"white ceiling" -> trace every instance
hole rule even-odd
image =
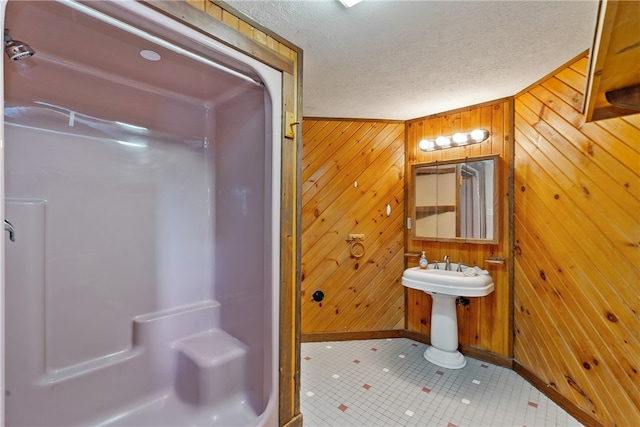
[[[366,0],[348,10],[335,0],[225,0],[229,5],[303,49],[303,114],[307,117],[388,119],[407,120],[514,95],[589,48],[594,34],[598,0],[550,1],[436,1]]]

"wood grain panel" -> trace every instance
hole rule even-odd
[[[514,283],[514,357],[516,362],[603,425],[636,425],[640,420],[640,300],[638,290],[640,279],[640,115],[587,123],[580,112],[586,79],[585,73],[587,61],[586,57],[517,97],[515,102]]]
[[[301,329],[303,334],[338,332],[356,332],[402,328],[404,316],[404,295],[400,280],[404,263],[403,227],[404,219],[404,123],[371,121],[329,120],[308,118],[303,121],[302,184],[302,276]],[[351,255],[348,234],[364,234],[365,253],[360,259]],[[326,298],[321,302],[314,302],[311,295],[317,290],[324,292]],[[391,206],[390,216],[386,215],[386,204]]]
[[[430,262],[448,255],[455,262],[459,261],[471,266],[476,265],[489,270],[495,284],[495,291],[487,297],[473,298],[468,306],[458,306],[459,343],[463,346],[479,349],[504,356],[511,356],[511,290],[508,267],[510,255],[509,234],[509,177],[512,161],[512,100],[501,100],[495,102],[467,108],[407,122],[407,137],[406,160],[408,171],[411,164],[494,154],[499,155],[499,183],[498,187],[500,220],[498,244],[478,244],[451,242],[430,242],[411,239],[410,231],[406,232],[407,250],[412,252],[425,251]],[[432,152],[421,152],[417,144],[423,139],[472,130],[476,128],[483,128],[490,131],[490,139],[484,143]],[[421,291],[406,289],[406,329],[430,336],[431,297]],[[508,262],[504,265],[491,265],[484,262],[490,256],[504,257]],[[417,266],[417,258],[408,258],[407,266]],[[411,188],[411,175],[406,175],[407,187]],[[411,195],[407,194],[407,206],[411,206]]]

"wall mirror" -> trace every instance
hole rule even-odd
[[[417,164],[412,165],[411,216],[412,239],[438,241],[463,241],[469,243],[498,244],[499,218],[498,175],[499,155],[484,156]]]

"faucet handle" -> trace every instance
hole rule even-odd
[[[451,269],[450,264],[450,260],[448,255],[445,255],[444,258],[445,266],[445,270],[450,271]]]

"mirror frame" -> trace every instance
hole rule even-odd
[[[482,244],[498,244],[499,240],[500,230],[501,206],[499,194],[500,181],[499,183],[500,157],[498,154],[482,156],[459,158],[448,160],[440,160],[423,163],[416,163],[411,165],[411,181],[409,198],[410,202],[411,236],[412,240],[444,242],[452,242]],[[494,164],[493,177],[494,182],[493,191],[493,235],[491,239],[470,238],[458,237],[436,237],[416,236],[416,179],[417,173],[421,168],[439,166],[454,165],[487,160],[493,160]],[[436,211],[439,206],[435,205]]]

